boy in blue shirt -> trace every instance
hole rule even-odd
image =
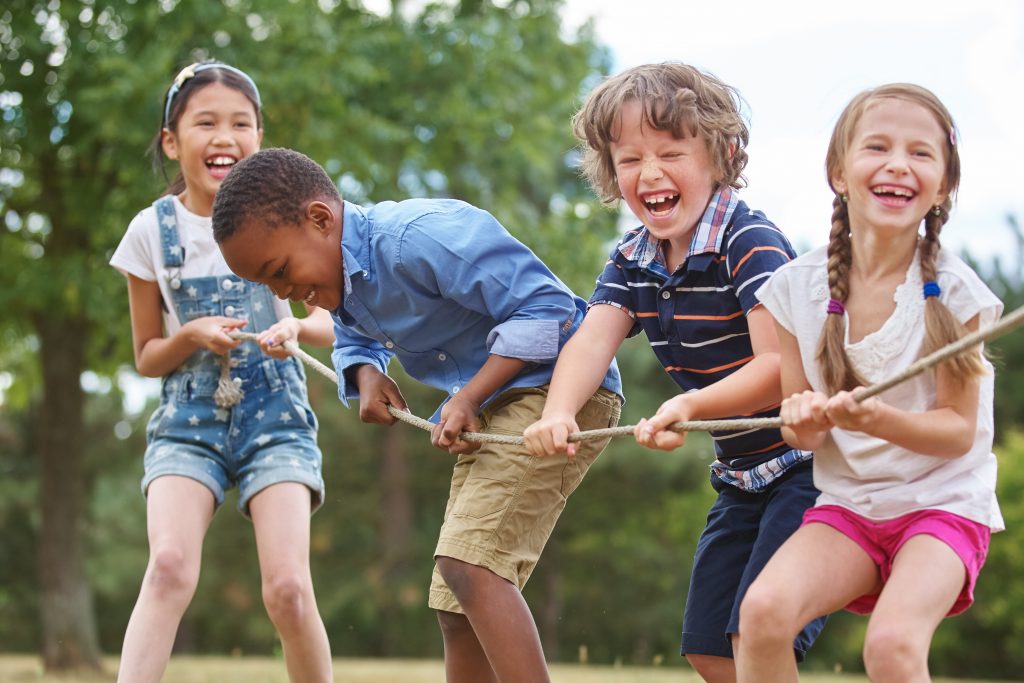
[[[393,424],[387,405],[407,409],[398,386],[385,374],[390,359],[397,356],[408,375],[450,394],[435,413],[431,442],[458,456],[438,546],[428,605],[437,611],[444,640],[448,681],[549,681],[535,624],[521,592],[569,496],[608,441],[586,443],[573,458],[534,458],[521,446],[470,443],[458,438],[463,430],[517,434],[540,417],[555,357],[583,321],[585,305],[526,247],[510,235],[490,214],[458,200],[418,199],[361,207],[344,201],[323,169],[301,153],[269,148],[238,163],[219,188],[213,210],[214,235],[230,268],[242,277],[268,285],[278,296],[332,311],[336,337],[332,358],[339,376],[341,402],[358,397],[363,422]],[[586,430],[617,425],[621,391],[617,368],[611,358],[575,417]]]
[[[575,133],[583,144],[583,170],[606,204],[623,199],[642,223],[619,241],[599,278],[584,324],[559,357],[542,419],[524,433],[529,450],[538,455],[571,453],[577,444],[567,442],[568,435],[584,428],[573,421],[576,409],[602,378],[595,370],[610,360],[626,337],[644,331],[657,358],[684,392],[664,403],[653,418],[639,421],[634,434],[641,445],[663,449],[681,447],[686,435],[666,429],[675,421],[746,416],[775,417],[781,400],[779,348],[773,319],[753,295],[761,281],[796,255],[785,236],[759,212],[750,210],[737,196],[747,158],[748,129],[739,112],[739,93],[714,77],[682,63],[639,65],[605,81],[591,93],[574,119]],[[789,448],[777,429],[713,433],[717,458],[711,467],[711,484],[718,493],[697,546],[685,609],[681,651],[706,682],[735,682],[734,652],[740,602],[747,588],[776,549],[800,524],[803,512],[818,496],[812,480],[810,453]],[[796,656],[801,659],[820,631],[820,620],[808,625],[793,643]]]

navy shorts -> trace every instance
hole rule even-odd
[[[813,484],[811,460],[794,467],[761,492],[745,492],[723,482],[712,473],[711,483],[719,495],[709,511],[706,526],[698,541],[684,614],[681,654],[733,657],[730,635],[738,633],[740,604],[748,588],[776,550],[800,525],[804,511],[813,505],[819,493]],[[808,624],[794,640],[796,658],[800,662],[819,634],[826,619],[822,617]]]

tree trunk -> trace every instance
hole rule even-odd
[[[380,466],[380,490],[379,525],[380,533],[382,573],[387,595],[381,607],[383,630],[381,655],[394,656],[402,653],[404,638],[394,627],[401,623],[402,595],[393,589],[403,582],[409,569],[413,537],[412,508],[410,481],[410,470],[405,445],[408,430],[403,425],[398,424],[387,429],[381,441]]]
[[[85,519],[85,469],[83,465],[83,395],[80,385],[80,375],[84,368],[84,337],[87,326],[83,319],[37,316],[34,324],[40,340],[43,389],[39,438],[41,527],[39,537],[40,602],[44,666],[47,671],[100,670],[101,664],[97,626],[91,592],[86,575],[83,542],[83,526]]]

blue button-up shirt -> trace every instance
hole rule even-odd
[[[512,236],[491,214],[461,201],[443,199],[415,199],[398,202],[384,202],[369,208],[344,202],[341,246],[344,274],[343,303],[332,313],[336,336],[332,359],[339,376],[339,397],[347,407],[349,398],[358,398],[358,389],[345,380],[346,367],[368,363],[385,372],[391,358],[397,356],[406,372],[415,379],[454,395],[472,378],[492,354],[528,361],[526,367],[496,394],[513,387],[539,386],[549,382],[558,353],[583,320],[587,304],[556,277],[532,251]],[[601,386],[620,395],[622,391],[617,367],[613,360]]]

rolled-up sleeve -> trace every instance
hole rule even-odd
[[[347,408],[349,399],[358,399],[359,395],[358,387],[350,384],[346,379],[345,370],[355,365],[371,364],[385,374],[390,361],[394,354],[377,341],[356,333],[335,319],[334,331],[335,335],[334,348],[331,355],[333,364],[338,377],[338,397]]]

